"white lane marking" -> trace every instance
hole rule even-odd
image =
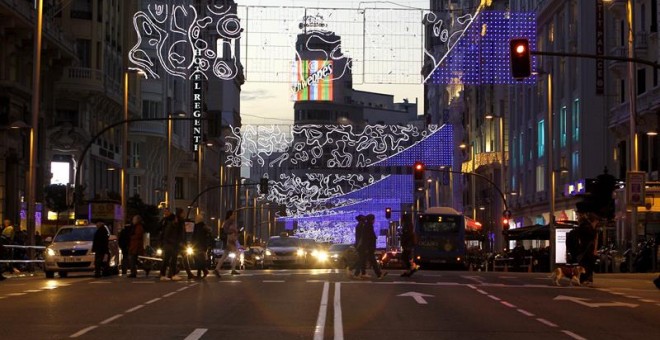
[[[491,295],[487,295],[488,297],[496,301],[501,301],[501,299],[495,296]]]
[[[334,302],[334,340],[343,340],[343,326],[341,304],[341,283],[335,283]]]
[[[92,281],[88,283],[92,284],[110,284],[113,282],[105,281]]]
[[[649,303],[654,303],[657,301],[653,300],[645,299],[641,299],[638,301]]]
[[[155,298],[146,302],[145,304],[150,304],[158,301],[162,298],[158,297],[160,298]]]
[[[41,292],[41,290],[26,290],[25,293],[30,293]]]
[[[624,296],[624,297],[632,299],[641,299],[641,297],[637,296],[628,295]]]
[[[70,336],[70,338],[75,338],[80,336],[98,327],[99,326],[90,326],[75,333]]]
[[[125,314],[118,314],[116,315],[111,317],[99,323],[102,324],[107,324],[123,316]]]
[[[183,340],[197,340],[201,338],[207,331],[208,329],[207,329],[200,328],[196,329]]]
[[[125,311],[125,313],[130,313],[135,311],[145,306],[143,305],[140,305],[136,306],[132,308]]]
[[[26,293],[11,293],[6,295],[10,296],[20,296],[28,294]]]
[[[542,318],[537,318],[536,320],[550,327],[558,327],[557,325],[549,321]]]
[[[525,310],[521,309],[517,309],[517,311],[529,317],[531,317],[535,316],[534,314]]]
[[[137,284],[153,284],[157,282],[154,281],[134,281],[130,283]]]
[[[512,308],[516,308],[516,306],[512,304],[505,301],[500,301],[500,303],[508,307]]]
[[[168,293],[162,296],[164,298],[170,297],[171,296],[177,293],[178,292],[172,292]]]
[[[234,280],[222,281],[222,280],[217,282],[222,283],[240,283],[243,281],[238,280]]]
[[[185,290],[189,288],[188,286],[184,287],[183,287],[179,289],[177,289],[177,292],[180,292]]]
[[[586,338],[580,336],[574,333],[567,330],[563,330],[561,331],[574,339],[579,340],[586,340]]]
[[[284,280],[264,280],[261,282],[266,283],[283,283],[286,281]]]
[[[488,295],[488,292],[485,291],[480,289],[476,289],[476,291],[484,295]]]
[[[325,280],[308,280],[305,282],[310,283],[318,283],[325,282]]]
[[[314,333],[314,340],[323,340],[324,338],[325,325],[327,309],[328,297],[329,286],[329,282],[325,282],[324,284],[322,296],[316,325]]]

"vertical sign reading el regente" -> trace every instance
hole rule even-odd
[[[201,50],[197,49],[195,58],[195,67],[192,79],[193,80],[192,99],[193,110],[192,111],[193,120],[192,129],[192,139],[193,151],[198,151],[200,143],[202,142],[202,124],[203,102],[202,103],[203,74],[200,68],[200,64]]]

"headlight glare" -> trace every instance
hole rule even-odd
[[[55,256],[56,254],[56,253],[53,249],[49,248],[47,248],[46,251],[47,256]]]
[[[298,256],[304,256],[304,250],[302,249],[298,249],[296,253],[297,255]]]

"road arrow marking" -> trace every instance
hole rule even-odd
[[[591,308],[608,307],[628,307],[633,308],[638,307],[638,304],[633,304],[621,302],[604,302],[594,303],[586,302],[590,299],[576,297],[560,295],[554,298],[554,300],[565,301],[571,301]]]
[[[414,300],[419,304],[427,304],[427,301],[423,298],[426,297],[434,297],[433,295],[429,295],[417,292],[409,292],[402,294],[401,294],[397,296],[404,297],[413,297]]]

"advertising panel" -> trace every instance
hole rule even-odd
[[[299,60],[294,63],[293,76],[293,84],[292,88],[293,92],[292,99],[295,101],[333,101],[333,65],[332,61],[320,60]]]

